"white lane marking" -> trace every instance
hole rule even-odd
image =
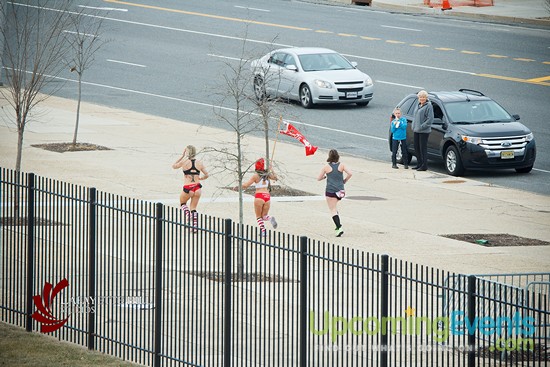
[[[141,91],[95,83],[82,81],[82,84],[94,86],[109,89],[133,93],[143,95],[164,99],[186,103],[233,112],[236,112],[236,109],[202,102],[193,101],[175,97],[166,96],[158,94]],[[296,125],[300,125],[325,130],[356,136],[382,141],[387,141],[387,137],[383,138],[369,135],[352,132],[305,123],[288,119],[284,119]],[[78,81],[73,79],[65,78],[57,76],[47,75],[49,78],[62,80],[70,82],[78,83]],[[248,113],[251,115],[260,117],[261,115],[257,113]],[[10,70],[12,68],[5,68]]]
[[[184,29],[150,24],[107,17],[94,16],[90,15],[92,17],[119,22],[161,29],[209,36],[228,39],[264,44],[272,46],[291,47],[296,47],[292,45],[282,44],[267,41],[263,41],[238,37],[195,31]],[[347,54],[342,54],[342,55],[351,57],[361,59],[407,66],[422,68],[458,73],[470,75],[477,75],[476,73],[464,71],[428,66],[395,61],[391,60],[379,59]],[[46,9],[55,11],[55,9]],[[33,5],[28,7],[34,7]]]
[[[83,35],[89,37],[99,37],[93,34],[81,33],[72,31],[64,30],[63,33],[77,34],[78,36],[78,34]]]
[[[145,68],[146,66],[145,65],[133,63],[120,61],[116,60],[108,59],[106,61],[110,62],[123,64],[132,66],[141,67]]]
[[[362,59],[381,62],[407,66],[436,70],[471,75],[478,75],[477,73],[465,71],[450,69],[435,67],[424,65],[415,64],[395,61],[382,59],[373,58],[341,53],[346,57]]]
[[[391,85],[404,87],[421,90],[426,88],[422,87],[410,85],[398,83],[383,81],[379,80],[375,80],[376,83],[386,84]],[[243,61],[242,59],[238,58],[221,55],[213,54],[206,54],[209,56],[219,58],[226,59],[234,61],[239,61],[237,62]],[[246,60],[245,63],[247,62]]]
[[[200,102],[187,100],[180,98],[167,96],[146,92],[112,86],[96,83],[82,81],[82,84],[122,91],[170,100],[203,106],[211,108],[215,108],[232,112],[236,112],[236,109]],[[291,124],[306,126],[322,130],[326,130],[356,136],[387,142],[387,138],[382,138],[374,136],[325,127],[288,119],[284,120],[293,123]],[[75,83],[78,83],[78,80],[49,75],[45,75],[50,78],[62,80]],[[534,170],[546,173],[550,173],[549,171],[533,168]],[[260,116],[258,113],[251,113],[251,115]],[[6,67],[4,68],[8,70],[13,70],[12,68]]]
[[[392,85],[404,87],[416,89],[426,89],[423,87],[416,86],[403,84],[398,83],[388,82],[379,80],[375,80],[377,84],[378,83]]]
[[[233,6],[236,8],[240,8],[248,10],[258,11],[263,12],[271,12],[271,10],[255,8],[253,8],[242,6]]]
[[[86,14],[81,14],[84,16],[88,16],[93,18],[97,18],[117,22],[130,24],[143,26],[148,27],[187,33],[209,36],[220,38],[236,40],[240,41],[244,41],[252,43],[256,43],[268,45],[285,47],[286,48],[293,47],[295,46],[284,44],[276,43],[268,41],[254,40],[254,39],[216,34],[191,30],[172,27],[158,25],[126,20],[118,19],[110,17],[92,15]],[[16,5],[33,8],[39,8],[56,12],[58,12],[61,10],[55,9],[35,6],[23,4],[13,4]],[[72,14],[76,14],[78,13],[72,12],[67,12]]]
[[[550,173],[550,170],[545,170],[541,169],[533,168],[534,171],[537,171],[545,173]]]
[[[79,7],[84,8],[97,10],[112,11],[119,11],[126,12],[129,10],[127,9],[119,8],[101,7],[97,7],[89,6],[79,5]]]
[[[243,61],[242,59],[238,58],[231,57],[227,56],[212,54],[207,54],[208,56],[220,58],[232,60],[237,61]]]
[[[381,25],[381,27],[388,28],[404,30],[420,32],[422,32],[422,30],[409,28],[400,27],[384,25]]]

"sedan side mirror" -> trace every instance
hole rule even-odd
[[[356,63],[358,62],[352,61],[351,64],[354,68],[356,68],[358,64]]]
[[[517,121],[520,120],[520,116],[517,114],[515,114],[511,116]]]
[[[286,69],[289,70],[297,72],[298,70],[296,66],[297,65],[288,65],[287,64]]]

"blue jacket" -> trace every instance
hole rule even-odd
[[[393,140],[406,140],[406,134],[407,122],[406,118],[402,117],[399,120],[395,119],[391,121],[391,132],[393,136]],[[396,127],[397,122],[399,122],[399,127]]]

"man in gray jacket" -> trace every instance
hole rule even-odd
[[[428,100],[428,94],[425,90],[421,90],[417,95],[419,102],[415,109],[412,125],[412,129],[414,133],[414,148],[417,160],[417,166],[413,168],[419,171],[427,171],[427,150],[428,138],[431,131],[431,126],[434,119],[434,113],[432,104]]]

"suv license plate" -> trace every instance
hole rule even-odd
[[[501,159],[513,159],[514,157],[514,151],[502,151],[500,154]]]
[[[357,98],[358,95],[357,92],[347,92],[346,94],[346,98]]]

